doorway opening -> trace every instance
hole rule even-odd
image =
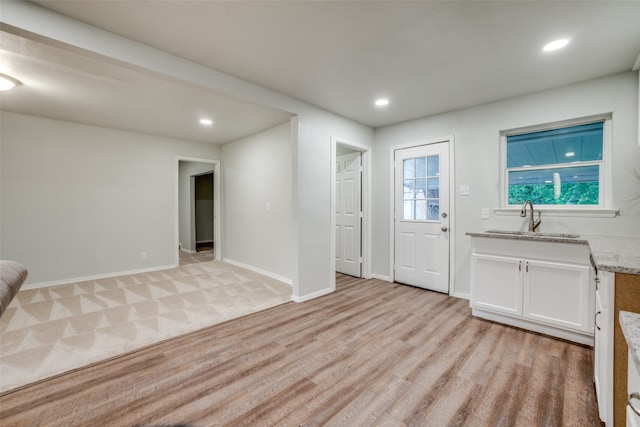
[[[175,244],[177,249],[175,263],[181,265],[197,262],[203,262],[222,259],[220,204],[220,172],[219,161],[205,159],[183,158],[177,158],[176,179],[176,233]]]
[[[370,215],[371,211],[371,176],[370,172],[371,156],[371,151],[370,147],[340,138],[333,137],[331,147],[331,273],[332,282],[331,289],[335,290],[335,273],[339,272],[356,277],[371,278],[370,260],[371,256],[371,247],[370,243],[371,227]]]
[[[192,242],[195,242],[195,252],[211,252],[213,260],[214,243],[213,216],[213,198],[214,194],[213,190],[214,176],[213,171],[202,174],[193,176],[193,190],[192,195],[193,201],[192,220],[191,224],[192,230]]]

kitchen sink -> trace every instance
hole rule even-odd
[[[498,234],[510,235],[533,236],[545,237],[556,238],[579,238],[580,236],[576,234],[560,233],[546,233],[540,232],[518,231],[494,230],[489,230],[485,233]]]

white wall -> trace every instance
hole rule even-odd
[[[614,207],[621,210],[617,218],[559,217],[543,214],[540,231],[588,233],[631,234],[640,235],[640,208],[630,200],[633,193],[632,169],[640,169],[640,152],[636,145],[637,137],[638,79],[634,72],[622,74],[453,112],[420,119],[375,130],[374,172],[373,265],[375,274],[389,277],[389,222],[390,202],[389,156],[390,146],[454,134],[455,169],[453,173],[453,186],[470,185],[471,196],[456,196],[454,217],[451,224],[452,240],[455,245],[455,281],[451,290],[460,296],[469,293],[470,254],[470,239],[464,232],[485,230],[492,228],[519,229],[526,220],[517,216],[494,216],[489,220],[480,220],[481,208],[499,208],[499,134],[501,130],[516,128],[606,113],[613,113],[613,193]]]
[[[336,232],[331,228],[331,218],[336,212],[331,212],[330,193],[332,184],[331,173],[331,136],[337,137],[371,147],[373,139],[373,131],[369,128],[324,112],[318,111],[301,114],[298,121],[297,168],[298,257],[299,275],[298,273],[299,287],[297,294],[294,282],[293,299],[299,301],[331,291],[330,282],[335,273],[331,263],[331,235]]]
[[[220,149],[212,145],[181,141],[6,112],[1,112],[0,145],[1,179],[0,258],[20,261],[29,271],[27,285],[68,281],[72,279],[171,266],[175,259],[175,156],[219,159]],[[140,252],[146,252],[146,259],[141,261]]]
[[[179,241],[183,249],[187,251],[196,251],[195,242],[192,242],[192,225],[191,202],[191,176],[202,174],[208,172],[213,171],[214,165],[210,163],[205,163],[180,160],[179,163],[179,198],[178,202],[179,216]],[[214,180],[218,178],[214,176]]]
[[[224,180],[223,201],[225,224],[223,228],[224,260],[246,265],[282,278],[291,284],[293,275],[294,231],[292,227],[293,203],[293,164],[294,160],[290,138],[290,124],[288,122],[257,134],[223,146],[222,151]]]

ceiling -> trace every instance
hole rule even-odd
[[[640,53],[640,1],[206,1],[98,1],[49,0],[35,2],[44,7],[95,26],[236,77],[293,97],[373,127],[378,127],[631,70]],[[286,118],[287,114],[253,106],[155,77],[151,82],[145,74],[115,68],[105,70],[95,60],[64,52],[61,64],[85,77],[86,91],[92,86],[100,97],[116,96],[128,100],[120,106],[125,110],[133,92],[158,127],[181,111],[194,116],[201,111],[203,101],[209,106],[231,104],[238,108],[256,108],[255,114],[273,123]],[[563,50],[544,54],[541,49],[545,43],[560,37],[570,38],[570,44]],[[383,108],[373,106],[375,98],[389,97],[390,104]],[[87,109],[93,104],[84,97],[73,101]],[[202,140],[202,136],[189,134],[189,139]],[[168,93],[158,99],[159,87]],[[36,68],[38,60],[32,58],[31,68]],[[230,110],[230,117],[239,115]]]
[[[4,32],[0,32],[0,72],[18,78],[22,84],[14,89],[0,93],[0,104],[2,110],[79,123],[185,140],[217,144],[223,144],[261,131],[288,120],[291,114],[238,101],[206,89],[189,85],[118,65]],[[212,126],[203,126],[198,122],[202,118],[214,119]]]

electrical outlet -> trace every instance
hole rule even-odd
[[[145,260],[147,257],[147,253],[145,252],[141,252],[140,254],[140,258],[141,260]]]
[[[481,219],[489,219],[490,217],[490,208],[482,208],[481,215]]]
[[[461,185],[459,188],[459,195],[463,196],[467,196],[470,195],[470,186],[466,185]]]

